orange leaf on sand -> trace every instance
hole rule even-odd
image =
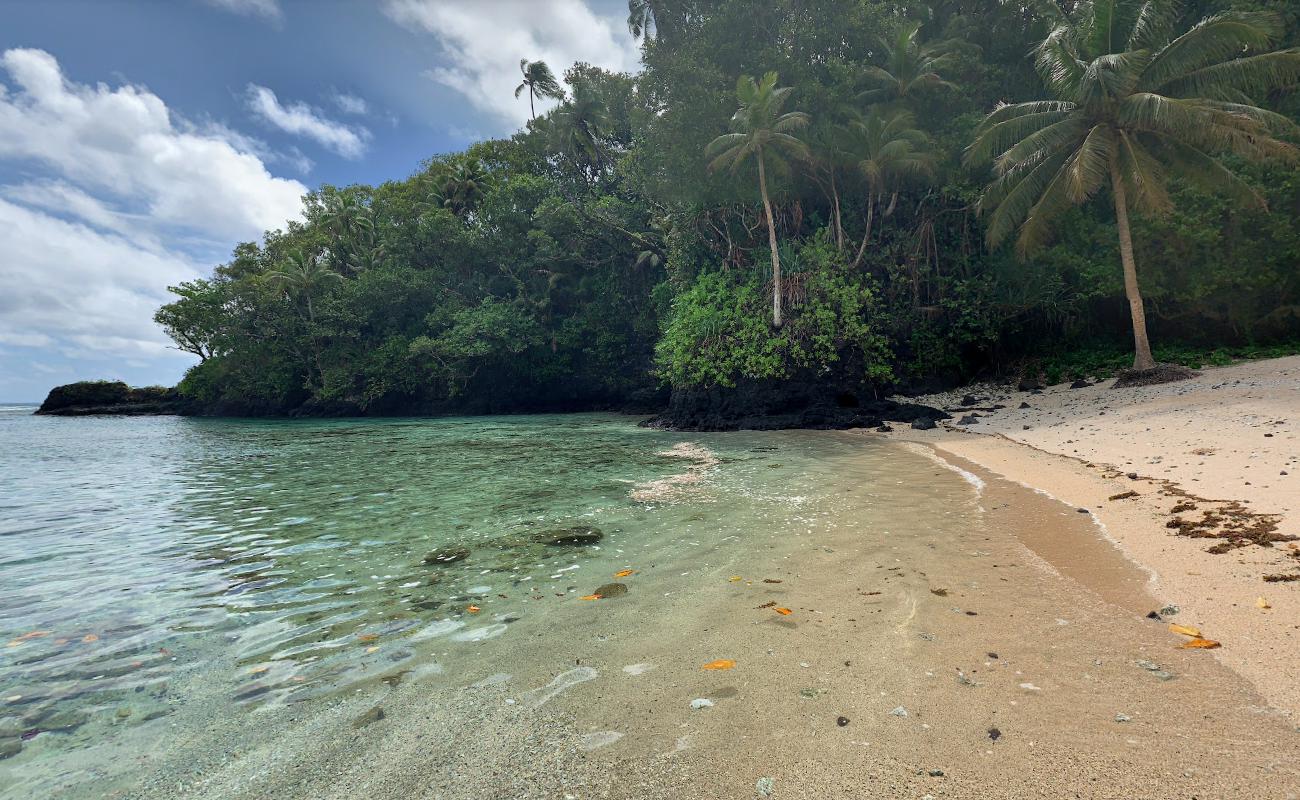
[[[370,633],[358,635],[359,640],[365,642],[374,641],[379,638],[378,634]]]
[[[702,669],[711,671],[728,670],[733,668],[736,664],[735,660],[727,659],[719,659],[703,665]]]
[[[250,670],[250,674],[260,674],[269,671],[270,667],[265,665],[254,667]]]
[[[634,570],[629,569],[625,569],[614,574],[614,577],[619,578],[626,577],[634,574]]]
[[[44,630],[36,630],[24,634],[8,642],[8,647],[14,647],[26,641],[47,636],[52,631]]]
[[[1220,642],[1198,637],[1179,645],[1180,649],[1215,649],[1221,647]]]
[[[1257,608],[1264,609],[1269,609],[1272,607],[1264,597],[1259,597],[1256,601]]]
[[[366,648],[366,653],[372,653],[376,652],[380,650],[380,648],[376,646]]]
[[[99,640],[99,636],[95,634],[88,634],[81,638],[82,643],[91,643]]]
[[[466,609],[470,613],[478,613],[482,609],[475,605],[471,605]]]
[[[1201,634],[1200,630],[1193,627],[1176,624],[1170,624],[1169,629],[1171,632],[1195,638],[1199,638]]]
[[[595,601],[603,598],[598,594],[590,594],[592,595],[583,596],[578,599],[586,601]]]
[[[792,614],[792,610],[787,608],[781,607],[777,607],[773,609],[780,615],[787,616]]]

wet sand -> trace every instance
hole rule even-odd
[[[1219,659],[1240,647],[1239,634],[1186,611],[1176,617],[1226,641],[1222,652],[1177,649],[1185,639],[1143,615],[1163,603],[1147,572],[1101,535],[1098,520],[1119,540],[1106,509],[1095,518],[976,464],[973,450],[953,456],[927,450],[930,443],[895,443],[899,481],[927,481],[931,491],[904,495],[885,510],[871,484],[843,474],[845,502],[832,517],[809,508],[806,530],[754,531],[742,546],[694,554],[692,564],[633,563],[626,595],[597,601],[563,600],[564,611],[527,616],[510,636],[486,640],[474,652],[447,651],[439,674],[357,692],[316,710],[284,705],[245,714],[213,706],[205,734],[168,742],[141,768],[144,784],[116,796],[222,798],[928,798],[1285,798],[1300,795],[1300,733],[1293,719]],[[702,669],[721,658],[735,662],[729,669]]]

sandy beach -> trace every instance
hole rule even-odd
[[[1300,573],[1299,542],[1279,542],[1269,546],[1246,545],[1215,554],[1206,551],[1226,540],[1179,536],[1168,526],[1173,518],[1197,521],[1207,512],[1220,513],[1234,504],[1276,526],[1280,536],[1300,535],[1300,356],[1205,369],[1194,380],[1142,388],[1113,390],[1109,380],[1079,389],[1060,384],[1037,393],[1011,391],[1005,386],[978,386],[918,400],[953,411],[954,419],[932,431],[901,430],[891,436],[925,444],[1092,512],[1103,534],[1152,577],[1151,590],[1163,605],[1178,605],[1177,622],[1195,625],[1224,644],[1213,656],[1249,680],[1273,704],[1295,715],[1300,709],[1300,582],[1266,581],[1265,576],[1286,577]],[[979,398],[974,407],[997,410],[956,411],[967,394]],[[956,424],[969,412],[977,417],[973,424]]]

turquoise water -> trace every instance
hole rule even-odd
[[[534,600],[585,595],[626,564],[683,557],[684,551],[742,549],[734,533],[759,526],[803,530],[832,497],[834,464],[862,458],[863,445],[835,435],[795,433],[688,435],[641,429],[626,417],[590,415],[419,420],[257,421],[173,418],[43,418],[26,408],[0,411],[0,722],[0,796],[96,796],[99,788],[130,777],[122,762],[168,726],[185,727],[186,706],[218,700],[244,714],[262,705],[301,702],[378,682],[439,673],[441,655],[510,633]],[[577,526],[596,527],[605,538],[584,546],[541,544],[539,533]],[[431,550],[465,547],[469,557],[450,563],[425,563]]]

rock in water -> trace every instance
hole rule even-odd
[[[628,588],[625,584],[616,582],[600,586],[593,593],[598,595],[603,599],[607,599],[624,595],[628,593]]]
[[[592,526],[579,525],[566,528],[554,529],[539,532],[530,537],[533,542],[549,545],[559,546],[568,545],[588,545],[597,543],[604,537],[601,530]]]
[[[463,547],[447,547],[432,551],[425,556],[423,560],[424,564],[443,564],[457,562],[468,558],[470,554],[470,549]]]
[[[352,724],[353,729],[359,729],[384,719],[386,715],[380,706],[375,706],[355,719]]]

